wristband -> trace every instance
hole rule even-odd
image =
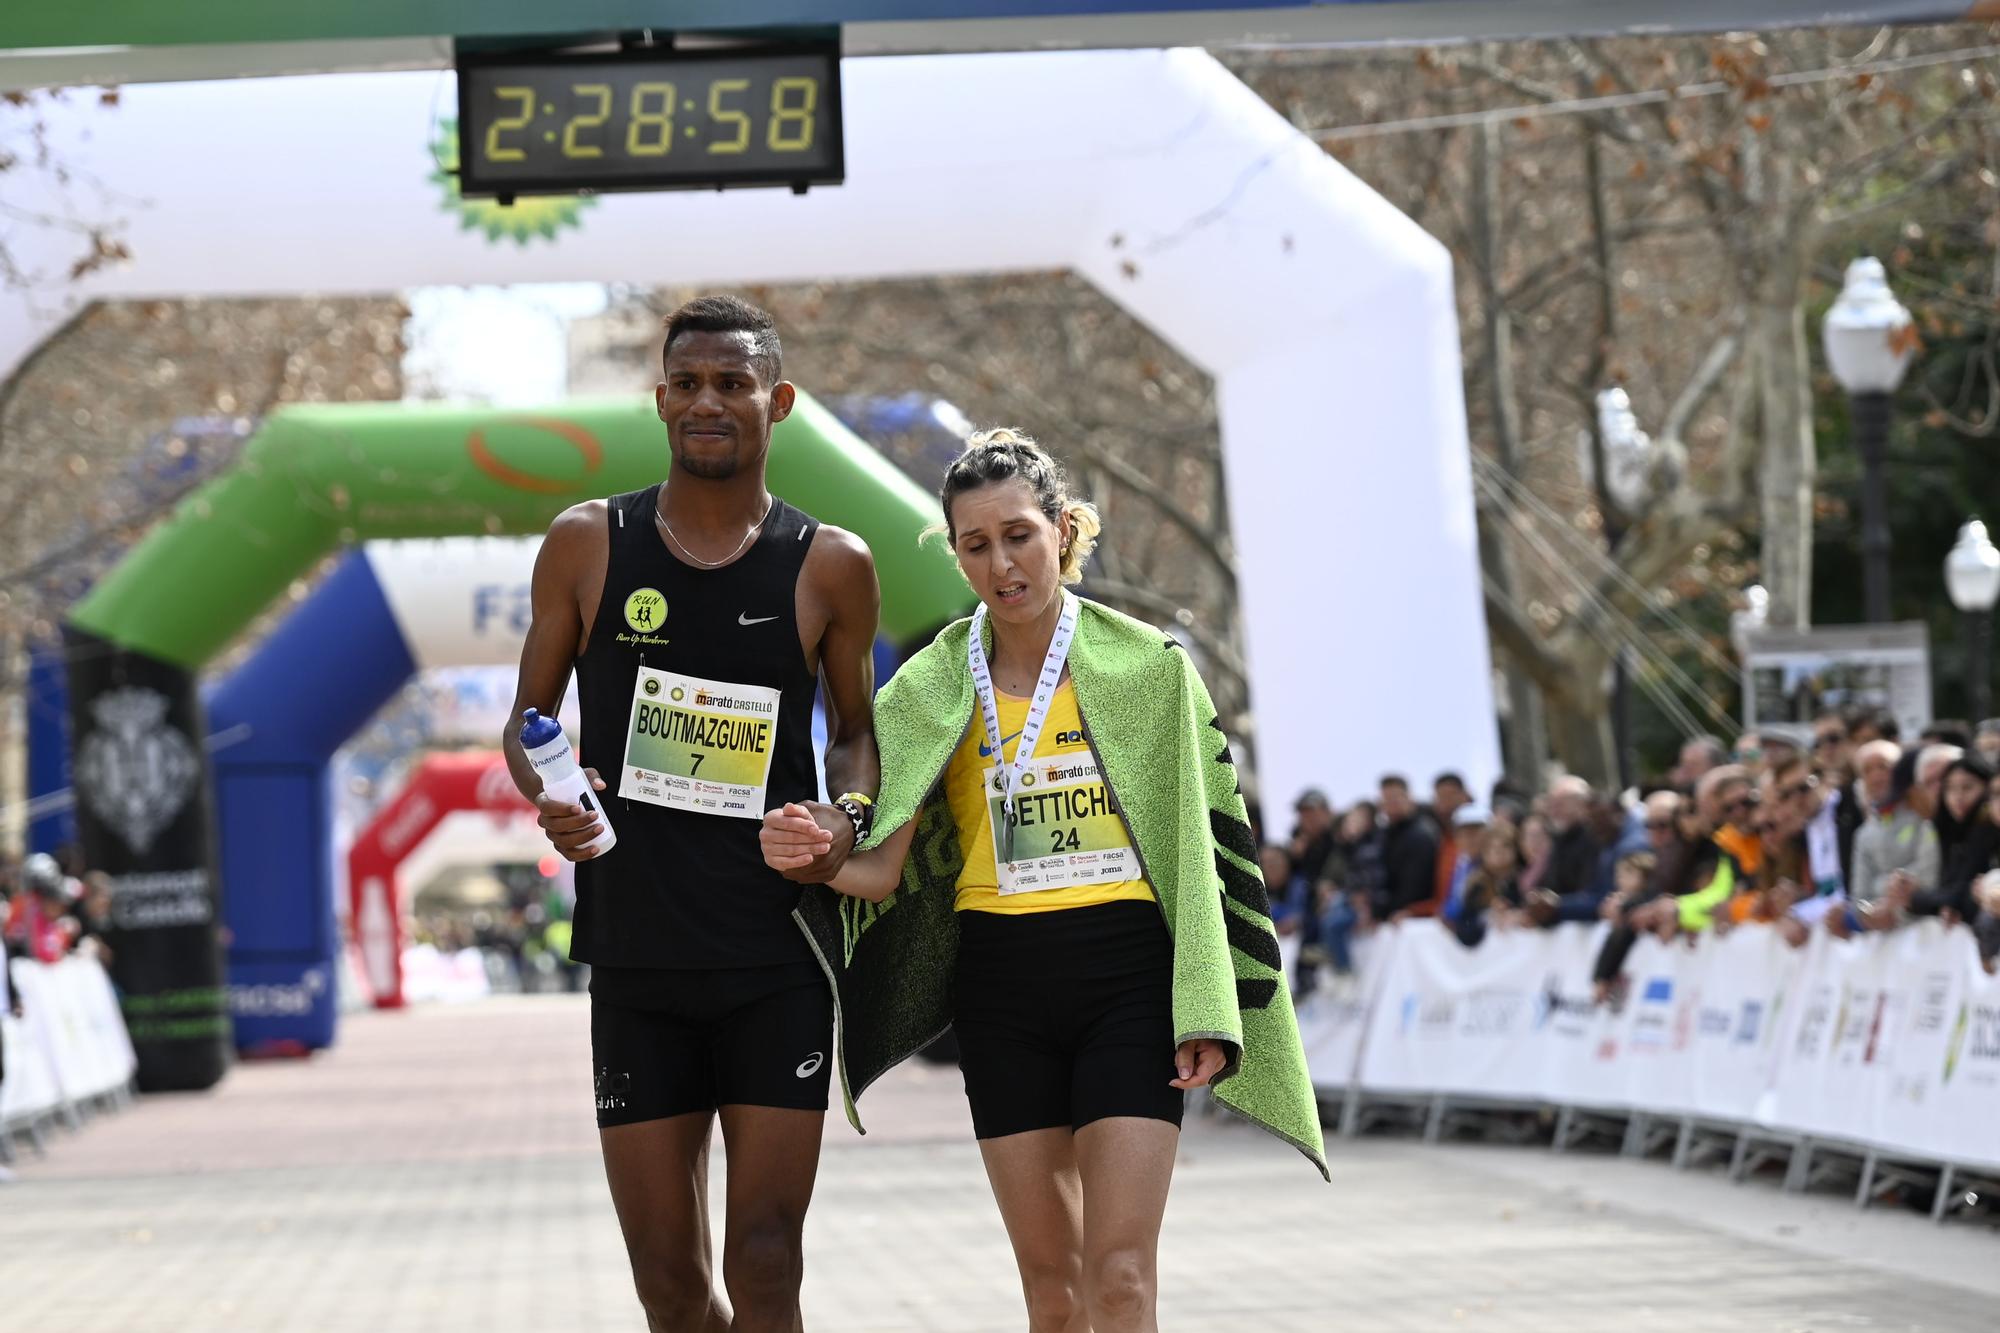
[[[847,814],[854,826],[854,842],[858,845],[866,836],[872,826],[873,812],[873,799],[860,792],[848,792],[843,794],[834,802],[835,806]]]

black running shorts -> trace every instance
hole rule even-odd
[[[816,962],[739,969],[594,968],[591,987],[592,1052],[598,1126],[606,1128],[735,1105],[826,1111],[832,1061],[832,1003],[826,978]]]
[[[1181,1124],[1184,1095],[1168,1084],[1176,1076],[1171,994],[1173,953],[1160,908],[1154,902],[1122,901],[1093,906],[1015,915],[968,911],[959,914],[960,948],[956,978],[956,1023],[960,1062],[977,1138],[987,1139],[1052,1127],[1079,1129],[1097,1119],[1129,1115]]]

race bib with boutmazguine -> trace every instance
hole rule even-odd
[[[618,795],[670,808],[749,819],[762,819],[778,720],[779,689],[710,681],[641,666],[638,674]]]
[[[1093,757],[1086,752],[1037,759],[1021,776],[1014,798],[1015,823],[1012,860],[997,860],[997,892],[1001,896],[1101,884],[1135,881],[1143,878],[1119,811]],[[996,766],[985,772],[989,828],[997,835],[1006,821],[1003,774]],[[1006,844],[996,835],[991,842],[996,849]]]

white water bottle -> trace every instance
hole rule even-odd
[[[554,799],[576,805],[596,817],[603,830],[582,848],[598,856],[607,852],[616,844],[616,837],[602,803],[589,778],[577,764],[574,753],[558,721],[531,708],[524,711],[520,742],[541,781],[544,794]]]

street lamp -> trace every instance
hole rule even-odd
[[[1891,544],[1882,471],[1890,416],[1891,396],[1903,378],[1912,350],[1910,313],[1890,293],[1880,261],[1864,256],[1849,264],[1841,293],[1824,320],[1823,339],[1829,366],[1850,397],[1854,438],[1865,468],[1862,500],[1865,619],[1873,624],[1889,620],[1889,556]]]
[[[1623,517],[1641,514],[1651,494],[1655,453],[1651,439],[1640,426],[1625,388],[1615,386],[1598,391],[1595,400],[1597,419],[1596,439],[1601,448],[1601,458],[1591,457],[1589,432],[1583,435],[1585,471],[1597,482],[1605,543],[1614,562],[1625,528]],[[1612,695],[1613,729],[1620,787],[1630,787],[1633,777],[1630,711],[1630,677],[1625,649],[1621,648],[1614,657]]]
[[[1967,618],[1968,674],[1971,717],[1976,721],[1987,716],[1990,704],[1990,675],[1989,652],[1991,612],[2000,595],[2000,552],[1989,539],[1985,525],[1976,518],[1963,524],[1957,542],[1945,560],[1945,577],[1950,599]]]

